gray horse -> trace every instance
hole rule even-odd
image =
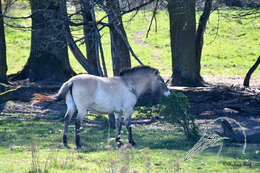
[[[122,71],[118,77],[100,77],[87,74],[81,74],[73,77],[63,84],[57,94],[52,95],[34,94],[33,102],[53,102],[61,100],[65,98],[67,106],[67,110],[65,117],[63,140],[64,146],[67,146],[67,137],[68,127],[72,116],[77,110],[78,112],[75,124],[75,140],[77,148],[81,148],[80,137],[80,127],[84,118],[88,111],[100,113],[114,113],[116,124],[116,141],[119,148],[122,144],[120,137],[120,133],[122,125],[121,115],[124,114],[124,123],[128,132],[128,139],[130,144],[135,145],[135,143],[132,137],[131,120],[131,116],[134,111],[134,107],[139,97],[147,91],[156,92],[168,96],[170,93],[164,81],[160,75],[157,69],[147,66],[134,67],[134,68]]]

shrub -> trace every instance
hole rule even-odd
[[[159,114],[164,117],[164,120],[170,123],[175,125],[179,125],[182,127],[187,138],[196,141],[199,139],[199,130],[198,128],[195,124],[195,117],[191,114],[189,112],[190,105],[188,99],[183,93],[179,92],[173,92],[167,97],[162,97],[160,101],[159,108]]]

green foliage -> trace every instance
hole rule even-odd
[[[179,126],[183,128],[184,133],[189,140],[196,141],[199,139],[199,131],[194,121],[195,121],[195,116],[189,113],[190,104],[189,103],[188,99],[183,93],[179,92],[173,92],[167,97],[162,96],[158,105],[153,106],[151,105],[135,107],[135,109],[138,113],[133,116],[138,116],[142,117],[151,118],[155,116],[162,116],[164,121]]]
[[[152,118],[157,112],[158,114],[158,111],[157,106],[154,110],[153,108],[155,107],[143,106],[140,106],[133,108],[136,109],[134,110],[138,112],[136,116],[134,113],[134,116],[149,118]]]
[[[183,128],[184,132],[188,139],[190,139],[194,141],[198,140],[199,136],[199,132],[198,128],[195,124],[195,117],[191,114],[189,113],[189,109],[190,107],[188,99],[183,93],[179,92],[172,92],[170,96],[166,97],[162,97],[160,103],[160,115],[163,115],[166,121],[172,124],[175,124],[179,125]]]

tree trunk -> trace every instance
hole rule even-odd
[[[68,52],[65,31],[64,33],[63,27],[62,16],[59,4],[56,0],[40,1],[42,0],[32,0],[30,1],[32,13],[32,20],[31,43],[31,50],[29,58],[24,68],[18,75],[15,79],[21,79],[28,78],[32,81],[44,80],[61,81],[67,80],[70,77],[75,74],[71,68],[68,57]]]
[[[200,75],[200,61],[196,57],[195,41],[196,33],[196,29],[195,6],[195,0],[181,0],[177,1],[173,0],[168,0],[168,9],[170,21],[170,36],[171,40],[172,62],[172,72],[173,70],[172,78],[172,82],[171,80],[172,85],[189,86],[199,86],[203,85],[203,81]]]
[[[109,22],[111,24],[110,31],[111,46],[111,50],[113,65],[113,72],[115,76],[119,75],[120,71],[124,69],[129,68],[131,67],[131,63],[129,50],[121,36],[116,30],[113,25],[115,25],[119,28],[123,36],[127,39],[127,35],[126,35],[122,21],[122,18],[120,13],[120,9],[119,0],[113,0],[115,1],[107,0],[107,4],[109,8],[108,12],[107,10]]]
[[[108,12],[107,10],[108,15],[108,19],[110,24],[110,31],[111,47],[111,51],[113,66],[113,70],[114,76],[118,76],[120,72],[124,69],[132,67],[131,66],[130,55],[129,50],[121,36],[116,30],[114,27],[115,24],[119,29],[124,37],[127,39],[127,36],[124,29],[122,21],[122,18],[120,14],[120,7],[119,2],[118,0],[110,1],[112,0],[107,0],[107,4],[109,8]],[[109,114],[109,119],[110,127],[114,128],[115,126],[115,121],[114,114]]]
[[[84,23],[84,33],[86,48],[87,57],[89,65],[95,67],[91,70],[93,71],[88,71],[89,74],[97,75],[99,74],[98,69],[97,60],[96,49],[98,45],[96,45],[96,36],[95,31],[94,22],[91,15],[90,8],[89,0],[87,1],[82,2],[83,19]]]
[[[62,18],[64,26],[63,26],[64,28],[63,29],[66,34],[66,37],[68,45],[71,51],[76,59],[85,70],[90,73],[94,71],[95,71],[95,67],[90,64],[88,60],[83,54],[75,42],[72,35],[69,24],[70,22],[70,20],[67,14],[66,4],[66,0],[61,0],[59,1],[62,17],[64,18]]]
[[[200,17],[199,23],[196,36],[196,44],[195,42],[196,48],[196,58],[199,64],[199,68],[200,67],[201,57],[203,45],[204,39],[204,33],[206,29],[207,22],[209,18],[212,7],[212,0],[205,0],[204,9],[202,15]]]
[[[7,77],[6,75],[7,71],[6,54],[6,43],[5,38],[4,23],[2,13],[2,4],[1,0],[0,1],[0,82],[7,83]]]

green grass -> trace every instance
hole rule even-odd
[[[260,34],[259,30],[260,18],[254,20],[250,19],[233,19],[229,14],[237,14],[241,12],[238,10],[234,10],[222,9],[219,16],[217,12],[213,12],[210,17],[205,36],[204,46],[202,55],[201,70],[202,75],[207,75],[244,76],[248,70],[254,63],[260,52],[259,46],[260,44]],[[169,33],[169,22],[168,13],[165,11],[159,11],[157,17],[157,32],[155,32],[155,25],[153,25],[148,38],[145,38],[146,33],[150,21],[151,15],[151,11],[141,11],[133,20],[129,22],[132,14],[127,15],[123,17],[125,28],[129,41],[138,57],[146,64],[159,68],[162,74],[170,76],[171,74],[171,55]],[[7,53],[8,67],[9,67],[8,74],[15,73],[22,69],[22,68],[26,62],[30,52],[30,31],[22,31],[6,28]],[[108,69],[110,76],[112,73],[112,67],[110,51],[110,41],[108,28],[102,31],[102,40]],[[73,68],[76,72],[84,72],[83,69],[70,52],[70,61]],[[144,43],[137,43],[136,38],[139,32],[141,33],[140,38]],[[260,70],[258,69],[254,72],[254,76],[259,76]],[[132,57],[132,66],[138,65],[138,64]],[[28,25],[31,21],[27,20],[24,24]],[[84,54],[84,45],[80,47]],[[97,18],[103,15],[102,13],[97,14]],[[22,13],[29,13],[25,9]],[[202,12],[198,12],[197,19],[199,16]]]
[[[52,173],[69,172],[91,172],[130,172],[161,172],[165,173],[169,172],[199,172],[237,172],[260,172],[259,145],[248,145],[246,154],[241,154],[242,146],[237,147],[225,145],[216,165],[216,156],[219,148],[209,149],[199,154],[194,155],[191,159],[184,163],[183,158],[192,145],[184,136],[180,129],[166,126],[165,124],[133,127],[133,135],[138,146],[131,150],[116,150],[114,138],[115,131],[104,127],[84,126],[81,133],[83,146],[82,150],[76,150],[73,137],[74,129],[72,124],[69,129],[69,141],[70,149],[63,148],[62,137],[63,123],[57,120],[49,121],[37,118],[33,115],[25,114],[21,115],[15,114],[0,114],[0,172],[9,173],[31,172],[43,171]],[[260,19],[252,20],[236,20],[221,16],[218,24],[218,16],[215,11],[211,16],[206,33],[202,59],[202,75],[223,75],[227,76],[244,75],[259,55],[260,36],[259,27]],[[171,58],[168,13],[160,10],[157,17],[158,25],[158,32],[152,27],[149,37],[145,39],[145,35],[151,16],[151,12],[142,10],[132,22],[127,21],[131,15],[124,16],[125,26],[129,40],[135,52],[144,63],[159,68],[163,75],[171,75]],[[22,69],[30,53],[30,31],[23,31],[6,28],[8,74],[15,73]],[[109,32],[105,29],[102,34],[102,41],[105,50],[106,60],[110,75],[112,74],[111,65]],[[85,72],[82,68],[70,53],[70,59],[73,69],[78,72]],[[137,33],[142,33],[141,38],[143,43],[139,44],[135,41]],[[240,11],[221,10],[221,14],[238,13]],[[127,144],[126,128],[123,128],[122,139]],[[132,59],[133,67],[138,63]],[[260,75],[259,69],[253,75]],[[84,51],[84,45],[79,48]],[[112,140],[108,146],[108,139]],[[219,29],[216,35],[218,25]]]
[[[133,128],[133,135],[138,146],[130,150],[124,149],[117,150],[115,146],[115,142],[113,138],[115,131],[99,126],[83,126],[81,133],[83,148],[79,150],[75,150],[73,135],[74,129],[74,125],[69,126],[69,143],[70,149],[64,148],[62,144],[62,135],[63,125],[62,121],[47,121],[43,119],[39,119],[32,115],[0,114],[0,172],[14,172],[18,173],[31,172],[37,172],[36,169],[51,173],[56,172],[60,173],[79,172],[96,172],[100,173],[109,172],[133,172],[135,171],[139,173],[154,172],[172,173],[173,172],[184,172],[188,173],[193,172],[204,173],[213,172],[258,172],[260,169],[259,152],[259,145],[248,145],[246,154],[241,154],[242,146],[232,146],[225,145],[216,163],[216,157],[218,148],[211,148],[199,154],[195,154],[186,162],[183,161],[184,155],[194,145],[186,139],[180,129],[167,124],[139,126]],[[127,139],[126,130],[127,129],[123,128],[122,139],[126,143]],[[108,146],[108,139],[112,140]]]
[[[210,73],[214,75],[218,74],[223,75],[244,75],[248,70],[254,63],[256,59],[260,54],[260,50],[258,45],[260,45],[259,18],[256,20],[234,19],[230,19],[230,17],[222,17],[225,15],[235,13],[239,13],[239,11],[235,12],[235,11],[228,10],[226,11],[221,11],[222,16],[219,16],[219,24],[216,21],[218,21],[218,15],[216,14],[211,16],[209,23],[209,27],[207,31],[207,37],[205,43],[205,47],[203,51],[203,71],[206,73]],[[216,34],[216,29],[218,25],[219,25],[218,33],[215,40],[214,38]],[[256,70],[255,76],[260,74],[260,70]],[[219,70],[216,69],[223,69]]]

